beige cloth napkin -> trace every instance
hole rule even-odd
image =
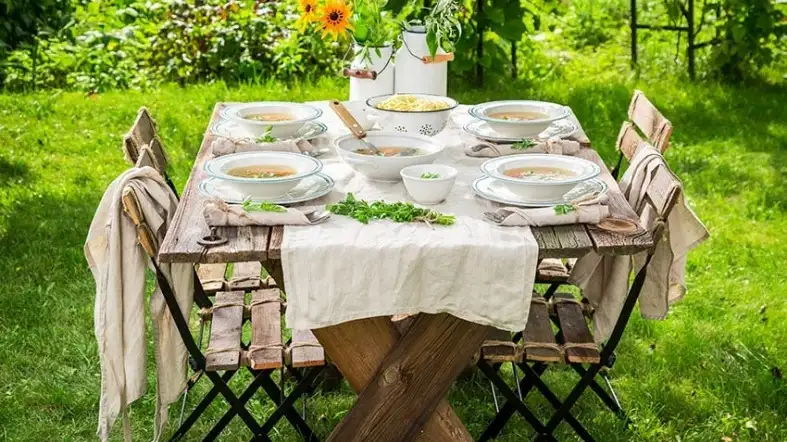
[[[130,440],[131,434],[127,418],[127,407],[145,394],[147,377],[146,356],[147,344],[145,318],[145,272],[149,262],[148,256],[138,244],[136,229],[130,219],[124,215],[121,199],[123,189],[129,185],[135,189],[144,216],[159,242],[163,239],[178,204],[175,195],[159,174],[151,167],[129,169],[113,181],[106,191],[92,221],[84,248],[85,255],[96,282],[94,326],[101,369],[101,392],[99,406],[99,421],[97,434],[102,441],[108,440],[112,426],[120,414],[124,416],[125,440]],[[153,327],[156,374],[156,407],[154,440],[159,440],[167,421],[167,406],[176,401],[186,385],[186,373],[187,351],[167,307],[162,293],[157,286],[150,299],[150,314]],[[175,264],[159,263],[159,267],[171,285],[181,311],[188,319],[193,299],[193,266],[189,264]]]
[[[221,200],[214,199],[206,201],[203,207],[203,214],[207,224],[212,227],[223,226],[250,226],[311,225],[324,221],[327,217],[321,217],[315,220],[307,216],[317,210],[315,209],[297,209],[289,208],[282,212],[260,211],[245,211],[242,206],[236,205],[231,205]]]
[[[664,319],[667,315],[671,304],[686,294],[685,269],[688,252],[708,238],[709,234],[705,227],[686,203],[681,192],[678,201],[668,217],[662,239],[656,246],[655,252],[647,271],[647,276],[639,298],[639,305],[642,316],[647,319]],[[595,308],[594,318],[595,338],[600,342],[608,338],[619,316],[629,289],[629,278],[631,270],[638,271],[644,266],[647,251],[634,256],[601,256],[592,252],[578,260],[572,270],[570,281],[581,288],[584,295]],[[631,205],[640,216],[641,223],[650,229],[657,218],[651,205],[645,203],[644,194],[655,172],[661,168],[669,169],[662,156],[651,145],[643,144],[637,150],[629,168],[620,183],[621,189]]]
[[[304,140],[287,140],[268,143],[258,143],[248,139],[235,139],[223,137],[219,137],[211,142],[211,150],[213,155],[217,157],[230,154],[243,152],[272,151],[300,153],[307,153],[312,151],[314,147],[310,141]]]
[[[577,141],[553,137],[546,141],[538,143],[531,147],[523,149],[513,148],[514,144],[500,144],[483,141],[468,144],[465,148],[465,152],[468,156],[490,158],[508,155],[534,153],[542,153],[560,155],[575,155],[580,151],[581,145]]]
[[[542,226],[563,225],[580,223],[587,224],[597,224],[609,216],[608,197],[605,193],[588,195],[582,199],[574,201],[570,203],[574,210],[566,213],[559,212],[553,207],[526,209],[515,207],[504,207],[490,213],[485,213],[486,218],[496,224],[503,226]]]

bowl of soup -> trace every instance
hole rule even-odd
[[[204,169],[208,175],[223,180],[241,194],[258,199],[274,198],[284,194],[293,189],[303,179],[320,172],[323,166],[320,160],[305,155],[286,152],[243,152],[215,158],[205,163]]]
[[[391,182],[401,181],[400,171],[406,167],[421,164],[429,164],[435,161],[443,148],[442,144],[429,136],[405,133],[374,131],[367,134],[366,139],[378,149],[370,150],[363,142],[352,135],[348,135],[337,138],[335,142],[336,148],[343,161],[357,172],[374,181]]]
[[[470,115],[486,122],[493,130],[501,135],[511,137],[533,137],[544,131],[555,121],[568,117],[572,113],[568,107],[553,103],[537,101],[519,100],[502,101],[490,102],[474,106],[469,111]]]
[[[558,200],[580,183],[597,177],[600,173],[600,168],[597,164],[580,158],[568,156],[543,154],[523,154],[501,157],[486,161],[481,167],[483,173],[503,183],[509,190],[527,201],[533,202]]]
[[[283,102],[263,102],[227,106],[221,115],[235,122],[256,137],[263,136],[267,134],[277,138],[290,138],[308,122],[319,118],[322,114],[322,110],[310,105],[297,103]]]

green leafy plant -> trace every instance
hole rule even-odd
[[[565,215],[569,213],[574,212],[576,209],[574,205],[570,204],[562,204],[560,205],[555,205],[553,208],[555,214],[560,215]]]
[[[511,148],[517,150],[524,150],[534,146],[538,143],[530,139],[524,138],[522,140],[512,144]]]
[[[406,23],[405,28],[410,28],[414,26],[424,26],[426,33],[426,42],[431,56],[434,57],[439,49],[449,52],[453,52],[455,48],[455,44],[462,34],[462,28],[461,23],[458,18],[459,4],[456,0],[436,0],[433,6],[421,9],[427,12],[421,17],[413,19]]]
[[[255,141],[259,143],[270,143],[278,141],[278,138],[275,137],[271,135],[272,131],[272,126],[267,126],[262,136],[256,137]]]
[[[421,180],[422,179],[436,179],[440,178],[440,174],[439,173],[435,173],[425,172],[420,175]]]
[[[272,212],[281,213],[286,212],[287,209],[284,207],[273,203],[262,201],[258,203],[254,203],[249,199],[245,199],[242,204],[243,210],[247,212]]]
[[[335,214],[350,217],[365,224],[372,220],[390,219],[392,221],[400,223],[407,222],[421,222],[446,226],[453,225],[455,221],[455,217],[451,215],[446,215],[436,211],[416,207],[411,203],[400,202],[388,203],[381,201],[377,201],[370,203],[364,200],[356,199],[352,193],[348,193],[345,200],[326,206],[327,210]]]

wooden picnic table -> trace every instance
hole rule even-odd
[[[369,440],[473,440],[445,398],[452,383],[479,348],[489,332],[488,327],[462,320],[447,314],[420,314],[406,325],[393,323],[388,317],[375,317],[352,321],[312,331],[359,397],[355,405],[332,433],[328,440],[340,441]],[[280,260],[284,227],[222,227],[216,233],[228,239],[226,244],[205,248],[197,241],[210,233],[202,214],[203,197],[198,189],[200,182],[208,177],[202,165],[213,156],[209,147],[214,137],[207,131],[198,153],[179,205],[158,256],[162,262],[200,263],[261,262],[284,291]],[[630,221],[638,227],[635,232],[620,234],[581,224],[550,227],[531,228],[539,247],[539,258],[578,258],[592,250],[602,254],[628,255],[645,250],[652,245],[651,237],[639,223],[637,215],[628,204],[600,157],[592,148],[586,148],[578,155],[602,166],[601,178],[609,187],[609,204],[612,217]],[[218,103],[212,112],[211,125],[217,120],[223,104]]]

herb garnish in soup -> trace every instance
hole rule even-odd
[[[518,112],[499,112],[488,114],[488,117],[495,119],[514,121],[525,121],[538,120],[545,119],[549,117],[547,114],[541,112],[522,111]]]
[[[296,170],[288,166],[272,165],[256,165],[252,166],[246,166],[234,168],[227,171],[227,174],[231,176],[243,178],[248,178],[265,179],[286,177],[295,174]]]
[[[274,122],[278,122],[291,121],[295,119],[292,115],[284,113],[257,113],[253,114],[245,115],[243,118],[247,120],[255,121]]]
[[[421,151],[415,148],[401,147],[377,147],[377,152],[370,149],[363,148],[355,150],[354,153],[364,155],[368,155],[388,157],[393,157],[408,156],[421,155]]]
[[[576,177],[576,174],[569,170],[553,167],[520,167],[506,170],[503,174],[509,177],[523,179],[528,179],[538,181],[552,181]]]

